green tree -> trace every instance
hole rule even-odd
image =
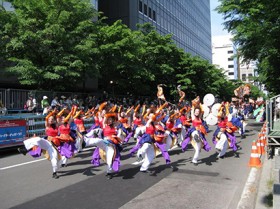
[[[117,21],[110,26],[105,26],[101,28],[98,44],[100,51],[99,65],[102,70],[101,75],[102,82],[100,82],[101,86],[107,88],[110,93],[111,90],[110,81],[113,81],[113,85],[115,85],[115,92],[125,94],[127,92],[139,95],[156,95],[156,86],[160,83],[166,83],[169,87],[172,80],[176,76],[171,74],[175,72],[175,69],[178,64],[180,58],[179,54],[183,52],[176,47],[172,40],[170,35],[164,36],[159,35],[150,24],[139,25],[139,31],[132,31],[120,21]]]
[[[140,57],[141,63],[138,65],[141,66],[142,72],[147,72],[144,76],[143,74],[144,80],[142,81],[142,85],[146,91],[153,95],[156,95],[156,86],[159,84],[165,84],[166,94],[165,96],[169,97],[172,89],[176,89],[177,81],[176,77],[176,73],[178,73],[180,67],[179,64],[184,53],[183,50],[178,48],[174,43],[171,35],[167,35],[163,36],[158,33],[150,24],[147,23],[142,25],[138,25],[140,31],[142,35],[142,40],[145,44],[144,43],[145,48],[141,52]]]
[[[279,19],[280,5],[280,1],[274,0],[269,1],[265,0],[246,1],[244,0],[220,0],[221,5],[215,10],[224,15],[224,24],[226,29],[234,35],[234,41],[238,44],[242,56],[247,60],[259,60],[258,71],[259,75],[258,80],[265,84],[268,90],[273,94],[279,94],[280,92],[279,84],[280,80],[280,73],[279,69],[280,63],[280,41],[279,37],[280,31],[280,23]]]
[[[73,87],[84,82],[87,76],[99,75],[94,59],[97,53],[95,40],[98,30],[99,24],[92,21],[98,16],[89,0],[29,0],[25,1],[17,0],[10,1],[15,9],[8,14],[12,17],[5,27],[5,35],[9,37],[9,41],[5,46],[7,53],[8,60],[13,62],[13,66],[9,68],[9,71],[17,75],[21,84],[35,87],[43,89],[51,89],[62,90]]]
[[[9,41],[10,40],[8,34],[7,36],[7,32],[11,26],[10,20],[12,18],[10,13],[6,11],[5,10],[2,6],[1,4],[0,6],[0,68],[2,68],[1,70],[8,66],[8,61],[6,57],[6,51],[5,46]]]
[[[137,63],[141,62],[139,57],[140,51],[143,50],[144,44],[138,37],[138,33],[132,31],[125,25],[123,25],[120,20],[109,26],[107,25],[101,27],[98,36],[98,47],[100,55],[97,61],[99,66],[100,70],[101,79],[99,83],[101,89],[107,89],[110,93],[112,86],[110,85],[116,85],[112,88],[115,88],[115,93],[123,94],[129,91],[132,92],[134,88],[137,84],[134,83],[134,79],[138,77],[141,71]],[[110,84],[111,80],[114,83]]]

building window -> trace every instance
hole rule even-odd
[[[251,82],[253,79],[252,77],[253,77],[252,73],[250,73],[248,74],[248,78]]]
[[[228,68],[234,68],[234,65],[228,65]]]
[[[246,74],[242,74],[242,81],[246,81]]]
[[[153,20],[156,21],[156,13],[153,9]]]
[[[142,14],[143,13],[143,9],[142,6],[143,8],[142,2],[143,1],[139,1],[139,10]]]
[[[233,58],[228,58],[228,61],[233,61]]]
[[[152,10],[149,6],[149,16],[148,14],[149,18],[152,18]]]
[[[231,50],[227,52],[229,53],[227,54],[233,54],[233,51]]]
[[[234,75],[234,72],[229,72],[228,75]]]
[[[147,15],[147,6],[148,5],[144,4],[144,14]]]

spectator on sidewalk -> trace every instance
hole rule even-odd
[[[66,100],[65,102],[67,105],[69,109],[71,109],[73,102],[72,103],[72,98],[70,95]]]
[[[78,97],[77,95],[74,95],[74,97],[72,101],[72,104],[78,106],[79,106],[79,102]]]
[[[57,106],[61,106],[61,105],[58,100],[58,96],[55,96],[52,101],[51,104],[52,109],[53,109]]]
[[[33,95],[29,95],[29,97],[27,101],[26,102],[26,108],[29,112],[36,113],[37,109],[37,102],[34,96]]]
[[[49,105],[48,97],[47,96],[43,96],[43,99],[41,101],[41,107],[43,110],[43,115],[47,115],[50,108],[50,103]]]
[[[0,114],[6,115],[5,114],[7,113],[7,109],[4,105],[0,99]]]
[[[276,101],[275,109],[274,113],[275,111],[274,117],[274,121],[278,121],[280,118],[280,97],[276,97],[278,98],[274,101]]]
[[[68,107],[67,100],[66,101],[66,96],[62,95],[61,98],[60,103],[62,106],[62,108],[67,107]]]

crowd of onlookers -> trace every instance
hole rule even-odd
[[[85,98],[80,98],[76,95],[72,98],[71,96],[67,97],[63,95],[59,96],[61,97],[57,96],[51,99],[44,95],[40,103],[41,113],[45,115],[51,110],[55,108],[60,109],[65,108],[71,109],[72,105],[75,105],[79,107],[79,109],[87,110],[97,106],[107,100],[108,105],[111,106],[115,105],[119,106],[122,105],[125,109],[132,106],[136,106],[139,104],[146,104],[147,106],[152,105],[158,105],[159,101],[155,98],[153,99],[146,97],[135,97],[131,96],[127,97],[116,97],[112,98],[108,97],[98,97],[89,95]],[[265,113],[264,115],[265,108],[264,101],[258,102],[246,101],[248,102],[237,103],[239,102],[231,102],[230,108],[230,112],[235,116],[239,115],[243,115],[245,119],[252,118],[256,118],[256,115],[254,115],[254,111],[258,108],[263,107],[262,112],[263,116],[262,121],[265,120]],[[184,101],[187,106],[191,106],[191,101]],[[174,104],[173,108],[177,105],[176,101],[173,101],[169,104]]]
[[[116,105],[126,107],[135,106],[139,104],[154,105],[158,105],[158,100],[155,98],[151,99],[150,97],[135,97],[130,95],[126,97],[112,97],[104,96],[100,97],[89,95],[83,99],[77,95],[67,97],[63,95],[59,96],[54,96],[52,99],[47,96],[43,96],[40,101],[36,99],[31,93],[26,101],[24,109],[28,112],[46,115],[49,111],[55,108],[60,109],[65,108],[71,109],[72,105],[75,105],[84,110],[90,109],[107,100],[108,105]],[[230,106],[230,110],[233,115],[242,114],[246,119],[251,118],[256,118],[256,115],[254,115],[254,111],[262,105],[262,110],[263,115],[261,120],[264,121],[265,119],[265,105],[264,101],[254,101],[250,100],[242,103],[232,101]],[[280,118],[280,97],[278,102],[278,99],[275,109],[276,117],[278,114]],[[7,113],[7,109],[0,100],[0,113],[5,114]],[[191,101],[185,101],[185,105],[191,105]],[[170,104],[175,104],[176,107],[176,101],[171,101]]]
[[[35,99],[33,95],[29,95],[29,97],[27,101],[26,102],[25,109],[30,112],[35,113],[37,113],[45,115],[51,110],[55,108],[58,109],[66,108],[71,109],[72,106],[75,105],[84,110],[90,109],[105,101],[107,101],[109,106],[110,105],[121,105],[125,107],[128,107],[133,105],[142,104],[150,104],[157,103],[157,101],[155,100],[151,100],[151,99],[147,97],[143,98],[144,97],[135,98],[131,96],[127,97],[116,97],[112,98],[108,97],[98,97],[89,95],[85,98],[79,98],[78,95],[74,95],[74,97],[69,96],[67,97],[63,95],[59,96],[55,96],[52,98],[48,98],[48,96],[43,96],[40,102],[39,102]]]

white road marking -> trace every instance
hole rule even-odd
[[[45,158],[41,159],[40,159],[27,162],[14,165],[0,168],[0,170],[4,170],[16,167],[22,166],[28,164],[30,164],[38,162],[45,160],[48,160]],[[96,147],[91,147],[87,148],[85,148],[81,151],[88,151],[93,149]]]
[[[143,160],[134,162],[134,163],[131,164],[133,165],[138,165],[144,162],[144,158]]]
[[[28,164],[35,163],[41,161],[46,160],[46,158],[42,159],[40,159],[27,162],[14,165],[1,168],[0,169],[0,170],[4,170],[16,167]]]

